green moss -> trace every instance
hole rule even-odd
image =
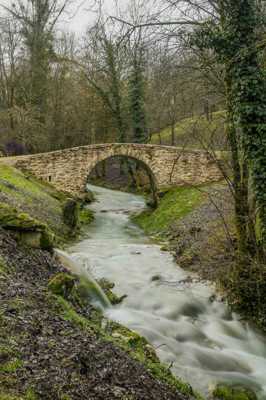
[[[73,324],[78,326],[82,329],[91,331],[92,330],[98,330],[98,328],[97,324],[77,313],[73,306],[67,301],[63,298],[59,296],[55,296],[53,300],[59,308],[59,312],[62,316],[62,318],[73,323]]]
[[[21,231],[42,230],[44,227],[44,225],[38,221],[32,218],[27,214],[18,212],[18,210],[12,207],[5,203],[0,203],[0,225],[4,228],[17,230]]]
[[[6,362],[7,363],[0,364],[0,372],[5,373],[13,373],[17,371],[17,369],[21,368],[23,364],[22,360],[21,360],[17,358],[11,360]]]
[[[72,399],[69,395],[63,394],[60,398],[60,400],[72,400]]]
[[[33,388],[31,388],[31,387],[27,389],[25,396],[25,400],[38,400],[38,397],[35,392]]]
[[[6,393],[0,392],[0,400],[24,400],[22,396],[16,396]]]
[[[15,207],[19,204],[20,211],[25,212],[36,219],[46,224],[55,232],[61,236],[64,235],[64,225],[62,219],[62,201],[67,197],[55,189],[44,182],[40,181],[28,174],[23,174],[22,172],[0,162],[0,192],[4,193],[7,203]]]
[[[94,219],[94,215],[92,211],[90,209],[86,208],[82,208],[79,213],[79,220],[82,225],[87,225],[91,223]]]
[[[48,289],[53,293],[57,295],[59,295],[65,298],[69,297],[70,294],[74,286],[76,279],[74,276],[66,273],[59,273],[52,277],[48,284]]]
[[[45,224],[29,216],[28,214],[19,212],[17,209],[5,203],[0,203],[0,224],[3,228],[18,232],[20,233],[20,237],[23,241],[24,237],[23,234],[28,232],[29,233],[31,232],[40,233],[39,242],[39,246],[43,249],[50,249],[53,247],[54,237],[53,233],[49,229]],[[27,239],[25,237],[25,243],[27,243]]]
[[[6,275],[7,271],[7,268],[5,263],[3,259],[0,257],[0,275],[2,275],[2,276]]]
[[[158,208],[154,211],[150,210],[145,211],[133,218],[134,222],[141,226],[147,233],[152,234],[161,232],[168,229],[171,224],[190,213],[196,206],[198,206],[203,199],[203,194],[197,188],[185,187],[181,187],[179,188],[174,188],[168,191],[160,201]]]
[[[28,223],[38,222],[49,227],[49,231],[54,233],[58,243],[68,241],[73,231],[64,223],[63,216],[64,216],[63,209],[67,199],[69,198],[69,194],[59,191],[47,182],[39,180],[28,172],[22,172],[10,166],[3,164],[0,159],[0,190],[4,195],[5,202],[9,207],[18,208],[21,218],[25,217]],[[80,224],[89,224],[93,219],[92,211],[85,209],[78,211],[77,226]],[[50,241],[51,235],[42,235],[41,243],[42,248],[50,248]],[[33,219],[29,222],[29,216]],[[78,228],[74,233],[78,233]],[[24,224],[26,221],[20,221]],[[17,224],[17,220],[14,222]]]
[[[254,392],[247,388],[239,386],[235,386],[231,387],[226,385],[217,385],[217,386],[212,393],[214,398],[221,400],[256,400],[257,398]]]
[[[111,290],[114,288],[115,284],[111,282],[104,278],[103,278],[97,281],[99,285],[104,292],[111,304],[114,305],[120,304],[127,296],[128,295],[118,296]]]

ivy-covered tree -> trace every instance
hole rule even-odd
[[[131,72],[129,82],[129,93],[130,111],[132,124],[133,138],[134,142],[139,143],[146,143],[148,140],[148,132],[146,122],[145,100],[144,99],[145,93],[144,88],[143,65],[143,58],[141,49],[136,49],[133,56],[132,63]]]
[[[233,180],[235,199],[235,206],[236,226],[238,234],[239,254],[241,259],[245,260],[247,256],[257,255],[261,258],[266,247],[266,110],[265,79],[264,72],[260,64],[257,44],[260,20],[260,9],[256,0],[221,0],[215,2],[215,10],[217,17],[206,21],[193,33],[192,44],[202,49],[212,49],[219,62],[223,65],[228,117],[227,132],[232,154]],[[255,211],[250,201],[251,192],[255,201]]]

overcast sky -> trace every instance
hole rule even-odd
[[[66,29],[71,30],[77,33],[78,35],[83,33],[89,24],[93,22],[95,18],[95,14],[90,9],[90,1],[86,0],[76,0],[74,5],[71,8],[71,12],[69,18],[65,18],[64,17],[65,21],[63,25]],[[115,15],[114,6],[114,0],[105,0],[105,5],[104,5],[106,12],[111,15]],[[125,2],[128,0],[122,0]]]
[[[73,0],[73,4],[69,7],[68,12],[62,19],[58,27],[76,32],[77,35],[81,35],[86,29],[88,25],[94,21],[95,15],[90,9],[91,0]],[[115,14],[114,0],[104,0],[104,8],[107,13],[111,15]],[[13,3],[16,3],[16,0],[0,0],[0,4],[10,7]],[[120,0],[121,3],[126,4],[129,0]]]

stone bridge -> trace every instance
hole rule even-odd
[[[174,147],[167,146],[140,144],[126,144],[100,144],[78,147],[45,153],[24,156],[5,158],[3,160],[19,169],[25,170],[32,173],[37,177],[52,183],[57,189],[76,194],[84,191],[89,175],[98,163],[111,157],[122,156],[139,161],[148,173],[150,179],[153,192],[159,189],[173,186],[196,185],[205,183],[218,181],[222,179],[221,173],[217,165],[206,152],[199,150],[186,150]]]

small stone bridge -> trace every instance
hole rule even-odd
[[[61,190],[76,194],[84,191],[89,175],[98,163],[111,157],[122,156],[139,161],[147,172],[150,179],[153,192],[159,189],[173,186],[196,185],[205,183],[218,181],[222,179],[221,173],[217,165],[206,152],[199,150],[186,150],[174,147],[167,146],[140,144],[121,144],[100,144],[78,147],[51,152],[31,155],[6,158],[1,160],[20,169],[28,171],[32,173],[43,180],[50,182],[57,188]]]

